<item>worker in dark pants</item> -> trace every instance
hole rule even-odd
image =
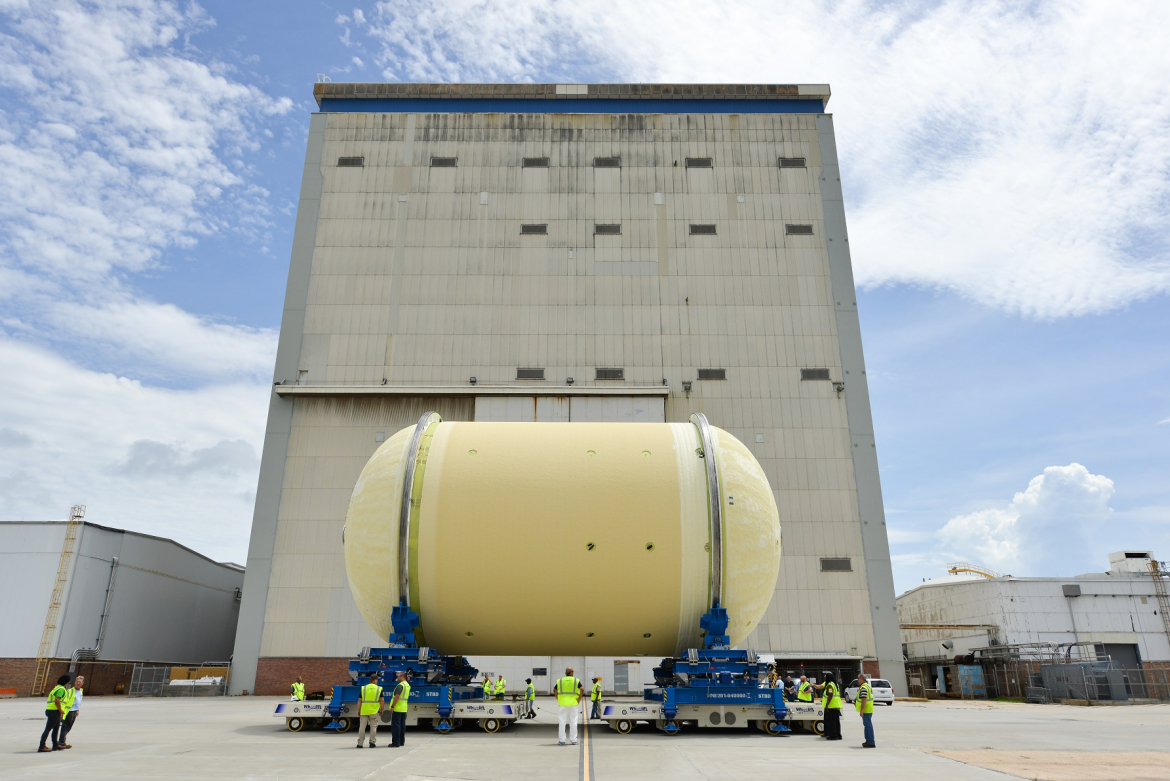
[[[59,731],[62,720],[66,713],[64,704],[67,696],[66,687],[70,682],[72,677],[68,674],[64,674],[57,679],[57,683],[50,691],[47,698],[45,714],[47,721],[39,743],[39,752],[46,752],[64,749],[59,740]],[[46,740],[51,736],[52,740],[52,748],[46,747]]]
[[[71,686],[66,689],[67,696],[64,703],[66,714],[62,723],[59,736],[59,745],[67,749],[71,747],[66,738],[72,729],[78,715],[83,695],[84,677],[78,675]]]
[[[828,740],[841,740],[841,721],[842,701],[833,673],[825,673],[825,684],[816,686],[822,693],[822,700],[824,715],[824,737]]]
[[[399,670],[396,674],[396,684],[391,703],[391,740],[390,747],[400,747],[405,745],[405,731],[409,699],[411,688],[405,672]]]
[[[592,709],[590,718],[595,719],[601,719],[602,690],[601,677],[596,677],[592,679],[593,686],[591,691]]]

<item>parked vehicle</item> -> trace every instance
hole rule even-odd
[[[894,693],[891,685],[888,680],[880,679],[871,679],[870,684],[873,690],[873,698],[875,704],[883,704],[892,706],[894,703]],[[846,702],[851,703],[855,702],[859,687],[858,681],[854,679],[845,690],[844,695]]]

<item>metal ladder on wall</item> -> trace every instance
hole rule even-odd
[[[43,694],[51,661],[51,652],[69,569],[82,519],[85,513],[85,506],[75,504],[71,509],[65,532],[57,575],[48,610],[37,658],[37,664],[30,696],[39,696]]]
[[[1169,573],[1160,567],[1160,563],[1152,558],[1149,564],[1151,576],[1153,580],[1155,594],[1167,638],[1170,640],[1170,599],[1164,579]]]

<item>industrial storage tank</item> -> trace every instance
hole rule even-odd
[[[728,609],[730,643],[740,643],[762,618],[774,591],[781,554],[781,532],[776,503],[762,468],[742,442],[695,414],[691,423],[530,423],[444,422],[433,412],[387,440],[367,462],[352,493],[343,537],[347,572],[353,596],[365,620],[383,639],[392,635],[391,611],[404,599],[421,618],[417,642],[449,655],[675,655],[702,644],[699,620],[714,604]]]

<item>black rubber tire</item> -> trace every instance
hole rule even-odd
[[[497,732],[501,729],[501,720],[494,718],[486,718],[480,720],[480,726],[486,733],[493,734]]]
[[[353,721],[347,717],[341,717],[336,720],[337,726],[336,732],[340,733],[348,733],[353,726]]]
[[[303,730],[305,726],[305,720],[299,717],[294,717],[286,719],[286,725],[289,731],[295,732],[299,732]]]
[[[615,729],[620,734],[629,734],[633,731],[635,723],[633,720],[627,719],[622,719],[615,722]]]
[[[784,726],[783,722],[773,719],[765,722],[764,727],[764,731],[769,735],[774,736],[784,734],[779,728]]]
[[[825,731],[825,726],[823,720],[813,721],[809,726],[809,729],[818,736],[823,736]]]

